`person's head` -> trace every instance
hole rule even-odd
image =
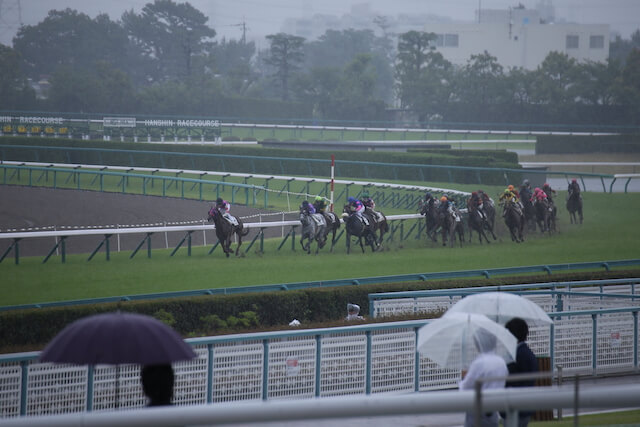
[[[508,189],[505,189],[504,192],[505,195],[510,195],[511,193],[512,192]]]
[[[323,198],[320,196],[316,196],[315,199],[315,201],[319,202],[323,201]]]
[[[302,202],[302,206],[306,208],[307,206],[308,208],[309,202],[306,200],[305,200]]]
[[[537,187],[534,189],[534,193],[537,194],[541,192],[542,192],[541,188]]]
[[[440,199],[440,201],[444,203],[448,201],[448,200],[447,196],[443,195]]]
[[[426,192],[425,196],[425,200],[428,200],[432,198],[432,194],[430,192]]]
[[[478,193],[474,191],[474,192],[471,193],[472,198],[473,197],[477,197],[478,195]]]
[[[544,183],[543,188],[543,189],[546,188],[550,188],[550,185],[548,183]]]
[[[171,364],[162,364],[160,365],[146,365],[141,368],[141,381],[144,394],[150,399],[149,406],[170,405],[173,396],[174,378],[174,373]]]
[[[512,185],[510,185],[507,187],[509,191],[513,191],[514,190],[514,186]]]
[[[570,181],[573,183],[577,183],[577,179],[575,178],[574,178]]]
[[[473,338],[476,349],[481,353],[483,353],[495,351],[497,343],[496,336],[492,333],[484,329],[480,328],[474,332]]]
[[[505,328],[509,330],[516,338],[520,342],[526,341],[528,334],[528,325],[523,319],[515,317],[505,324]]]
[[[529,180],[528,179],[524,179],[523,182],[523,186],[527,186],[527,188],[530,184]]]
[[[216,204],[218,205],[222,205],[224,202],[222,198],[217,198],[216,200]]]
[[[347,201],[350,203],[355,203],[356,201],[357,200],[353,197],[352,196],[348,197]]]
[[[359,314],[360,309],[359,305],[350,303],[348,303],[347,306],[347,310],[348,314],[356,315]]]

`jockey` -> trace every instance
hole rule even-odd
[[[304,200],[301,205],[300,210],[300,211],[305,213],[309,215],[315,214],[316,210],[313,204],[311,204],[306,200]]]
[[[356,214],[366,225],[369,225],[369,221],[367,219],[363,214],[365,210],[365,206],[364,205],[361,201],[356,199],[353,197],[349,197],[348,200],[348,205],[351,212]]]
[[[477,212],[480,217],[484,219],[485,215],[483,211],[483,201],[478,193],[479,192],[472,192],[470,197],[467,201],[467,207],[470,213],[474,211]]]
[[[520,187],[520,198],[521,202],[529,202],[532,196],[531,187],[528,179],[524,179],[522,184]]]
[[[538,187],[536,187],[533,194],[532,198],[532,202],[536,201],[540,202],[547,199],[547,195],[543,190]]]
[[[375,202],[369,195],[366,191],[361,194],[361,200],[362,202],[365,207],[365,211],[368,209],[371,213],[371,214],[378,223],[382,222],[384,219],[381,214],[375,210]]]
[[[508,188],[500,195],[499,200],[503,202],[504,206],[502,214],[503,218],[506,214],[507,208],[509,205],[513,205],[518,213],[522,215],[521,205],[518,198],[517,194],[513,191]],[[514,186],[509,186],[512,187]]]
[[[483,204],[486,203],[491,206],[494,206],[494,203],[492,199],[482,190],[478,190],[477,192],[479,196],[483,203]]]
[[[581,196],[580,191],[581,193],[580,187],[577,181],[577,179],[573,178],[571,182],[568,186],[568,198],[570,198],[573,194],[577,194],[581,200]]]
[[[230,209],[230,203],[222,198],[218,198],[216,201],[216,207],[225,219],[234,226],[238,226],[238,222],[236,218],[229,213]]]
[[[426,192],[425,194],[424,201],[425,203],[428,202],[433,199],[433,197],[431,193],[430,192]]]
[[[545,183],[542,188],[542,189],[547,196],[547,198],[551,204],[553,204],[553,200],[552,195],[557,193],[556,192],[556,191],[552,189],[548,183]]]
[[[447,195],[443,195],[440,199],[440,204],[439,209],[443,210],[442,211],[442,212],[447,211],[453,215],[457,223],[461,221],[461,219],[455,206],[455,202],[448,197]]]
[[[321,196],[316,196],[313,203],[313,207],[315,208],[316,212],[324,214],[325,212],[326,207],[327,207],[325,199]]]

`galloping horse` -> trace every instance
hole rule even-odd
[[[337,231],[340,227],[340,218],[336,213],[332,212],[324,212],[323,214],[325,219],[327,223],[327,236],[330,231],[332,233],[331,246],[330,251],[332,251],[336,240],[336,235]]]
[[[569,212],[571,224],[577,224],[578,220],[576,214],[577,212],[579,219],[581,225],[583,222],[583,204],[582,199],[580,193],[576,192],[571,192],[567,198],[566,207]]]
[[[438,213],[439,200],[431,198],[425,203],[422,199],[420,202],[420,214],[425,216],[426,234],[433,242],[437,242],[437,231],[440,225],[440,219]]]
[[[471,243],[472,235],[474,230],[478,233],[480,242],[482,245],[482,238],[484,237],[488,244],[490,242],[486,235],[484,231],[486,230],[490,232],[495,241],[497,238],[490,226],[485,212],[477,207],[473,208],[470,207],[468,213],[469,211],[468,225],[469,223],[469,240]]]
[[[309,254],[311,253],[311,242],[315,240],[317,244],[316,253],[326,244],[328,229],[325,217],[321,214],[309,214],[306,210],[302,209],[300,211],[300,221],[302,225],[302,229],[300,243],[303,249]]]
[[[524,241],[523,233],[524,225],[524,216],[515,205],[515,203],[507,203],[505,206],[505,213],[504,217],[505,223],[510,232],[512,240],[518,243]]]
[[[224,218],[216,206],[212,206],[208,213],[208,220],[209,222],[213,221],[215,226],[216,235],[226,256],[229,257],[231,250],[231,239],[234,234],[238,237],[238,243],[235,253],[236,257],[239,253],[239,248],[242,243],[242,237],[247,235],[249,233],[249,229],[244,229],[242,221],[238,218],[236,218],[238,225],[234,225]]]
[[[551,226],[552,222],[552,211],[550,207],[549,201],[546,199],[539,200],[535,200],[533,204],[535,211],[536,216],[535,217],[536,222],[542,234],[546,231],[551,232],[552,228]]]
[[[346,239],[347,253],[350,253],[351,237],[356,236],[357,238],[363,253],[365,252],[363,241],[363,237],[366,244],[370,246],[373,252],[379,248],[374,230],[374,225],[371,224],[371,219],[367,225],[360,216],[352,212],[349,205],[345,205],[343,217],[345,216]]]
[[[452,248],[455,244],[455,239],[457,233],[458,237],[461,248],[464,241],[464,227],[461,215],[458,209],[454,207],[454,210],[438,208],[442,229],[442,236],[443,246],[446,246],[448,238],[450,241],[450,245]]]
[[[389,226],[386,217],[383,213],[379,211],[375,212],[370,208],[366,208],[364,213],[370,221],[373,227],[374,236],[379,230],[379,235],[376,239],[377,246],[381,246],[384,238],[384,233],[389,231]]]

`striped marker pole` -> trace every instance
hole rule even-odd
[[[331,156],[331,171],[330,192],[330,212],[334,212],[334,182],[335,160],[335,156],[333,153]]]

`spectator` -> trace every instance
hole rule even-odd
[[[538,372],[538,363],[536,357],[526,343],[528,332],[528,325],[522,318],[512,318],[505,326],[516,338],[518,342],[515,361],[507,365],[510,374],[534,373]],[[531,387],[535,385],[535,379],[527,380],[511,381],[507,382],[506,387]],[[528,424],[533,413],[531,412],[520,412],[518,423],[519,427],[526,427]]]
[[[347,313],[348,313],[345,319],[345,320],[349,321],[356,320],[364,320],[364,317],[359,315],[360,308],[359,305],[355,304],[348,303],[347,306]]]
[[[170,363],[160,365],[146,365],[141,368],[141,381],[144,393],[149,399],[148,407],[157,406],[171,405],[171,401],[173,396],[174,378],[174,372]]]
[[[474,334],[474,342],[480,354],[474,359],[464,377],[459,383],[459,390],[474,390],[476,380],[491,377],[505,377],[509,374],[505,361],[495,353],[496,345],[496,338],[495,336],[480,329]],[[481,415],[481,423],[479,427],[497,427],[499,420],[498,411],[493,412],[483,412]],[[505,384],[505,380],[482,381],[482,390],[504,388]],[[467,412],[465,418],[465,427],[475,427],[474,412]]]

